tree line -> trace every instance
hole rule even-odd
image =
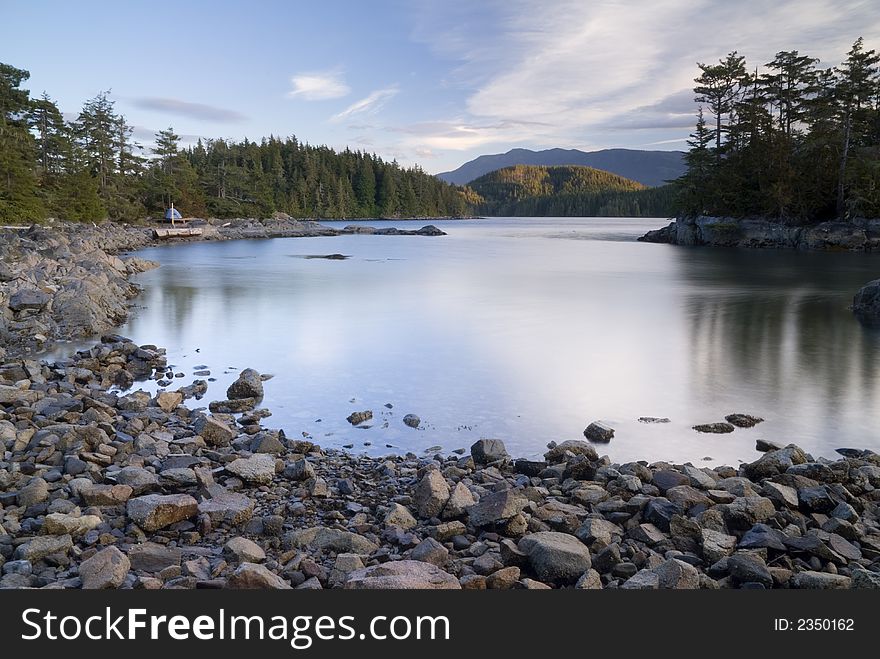
[[[735,51],[713,64],[698,64],[700,74],[695,80],[695,101],[699,104],[696,127],[688,142],[688,173],[676,182],[678,207],[683,213],[740,217],[755,216],[770,217],[792,223],[809,223],[837,219],[880,216],[880,55],[858,38],[839,67],[821,68],[818,60],[794,50],[778,52],[772,61],[754,69]]]
[[[184,215],[199,217],[266,217],[279,210],[294,217],[325,218],[454,216],[466,215],[470,206],[462,191],[422,171],[419,167],[405,168],[370,153],[309,145],[292,136],[283,139],[268,137],[259,142],[206,139],[184,149],[172,128],[157,132],[154,146],[148,151],[133,138],[134,129],[118,111],[108,91],[86,102],[74,121],[66,120],[56,104],[46,93],[35,99],[21,85],[30,77],[28,72],[0,62],[0,222],[32,222],[51,217],[75,221],[136,220],[161,214],[172,202]]]
[[[669,185],[650,189],[637,182],[606,171],[584,166],[542,166],[516,165],[488,173],[472,181],[468,187],[470,193],[468,198],[480,214],[497,216],[646,217],[669,216],[674,210],[674,191]]]

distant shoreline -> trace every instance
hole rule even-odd
[[[807,225],[792,225],[765,218],[740,218],[705,216],[692,217],[677,217],[668,226],[646,233],[638,241],[689,246],[702,246],[808,250],[868,252],[880,252],[880,219],[857,219],[850,222],[830,221]]]

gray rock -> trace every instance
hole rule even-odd
[[[198,512],[207,516],[214,525],[224,523],[231,525],[240,525],[251,519],[254,511],[255,502],[246,495],[229,491],[215,491],[210,499],[205,500],[198,504]]]
[[[66,554],[73,546],[72,537],[69,535],[55,536],[45,535],[47,536],[38,536],[25,543],[18,546],[15,551],[14,555],[16,559],[26,560],[32,563],[39,561],[48,556],[55,554]]]
[[[150,542],[132,546],[128,553],[131,569],[144,572],[157,573],[169,567],[181,565],[182,552],[179,548],[166,546]]]
[[[257,564],[245,562],[238,567],[229,578],[226,584],[226,588],[233,589],[292,589],[291,585],[286,581],[266,568],[265,566]]]
[[[600,574],[596,570],[591,568],[584,573],[578,580],[575,585],[575,589],[602,589],[603,587]]]
[[[418,515],[423,518],[430,518],[439,516],[450,495],[450,489],[445,479],[437,469],[430,469],[421,479],[414,492],[413,499]]]
[[[764,421],[762,418],[740,413],[736,413],[725,416],[725,420],[729,423],[739,428],[750,428]]]
[[[598,460],[598,454],[595,448],[587,442],[582,440],[567,440],[555,446],[543,455],[549,463],[555,463],[566,459],[566,454],[583,455],[592,461]]]
[[[295,531],[288,536],[291,544],[295,547],[303,547],[308,546],[319,551],[331,551],[335,553],[352,553],[370,555],[378,549],[377,545],[362,535],[333,528],[313,527]]]
[[[660,586],[660,576],[655,572],[648,569],[642,569],[623,583],[620,588],[630,590],[657,590]]]
[[[412,551],[410,557],[414,560],[430,563],[441,568],[448,562],[449,552],[442,544],[429,537],[424,540],[415,547]]]
[[[42,478],[37,477],[30,480],[28,484],[18,492],[18,505],[24,508],[46,501],[49,495],[48,485],[46,481]]]
[[[51,513],[46,515],[43,526],[43,532],[50,535],[64,535],[68,534],[74,537],[82,536],[93,529],[98,527],[103,521],[101,517],[96,515],[85,515],[77,516],[72,514],[60,513]]]
[[[851,587],[852,582],[851,577],[823,572],[811,571],[804,571],[793,575],[790,582],[792,588],[801,589],[847,589]]]
[[[115,473],[115,479],[117,483],[128,486],[132,488],[132,494],[137,496],[159,488],[159,480],[156,474],[145,469],[138,467],[129,466],[122,469]]]
[[[715,423],[710,423],[694,425],[693,428],[697,432],[713,434],[725,434],[734,432],[735,426],[730,423],[724,422],[713,422]]]
[[[529,562],[538,579],[545,582],[573,583],[591,567],[590,549],[574,536],[556,532],[539,532],[522,537],[518,545],[519,550],[528,556]]]
[[[710,529],[702,529],[701,547],[703,555],[708,563],[712,564],[731,554],[736,546],[737,538],[733,536]]]
[[[479,465],[483,465],[502,460],[508,459],[510,457],[502,440],[496,439],[480,439],[472,445],[470,451],[475,463]]]
[[[248,483],[261,484],[270,484],[275,474],[275,459],[271,456],[267,454],[255,454],[248,458],[239,458],[225,465],[225,469],[230,473],[237,476]]]
[[[266,558],[266,553],[261,547],[251,540],[238,536],[227,541],[223,548],[224,555],[235,562],[262,563]]]
[[[528,503],[528,499],[518,490],[504,490],[500,492],[494,492],[482,497],[479,502],[467,509],[470,523],[476,527],[486,526],[506,521],[521,512]]]
[[[405,530],[411,529],[417,526],[417,521],[406,507],[398,503],[393,503],[389,506],[389,510],[384,519],[385,526],[395,526]]]
[[[600,421],[595,421],[588,425],[583,434],[588,440],[596,442],[609,442],[614,436],[615,431],[612,427]]]
[[[658,578],[658,587],[662,589],[699,589],[700,585],[700,576],[696,568],[686,562],[671,558],[653,570]]]
[[[231,400],[253,398],[260,400],[264,394],[263,382],[259,373],[255,370],[250,368],[245,368],[240,374],[236,381],[231,384],[227,390],[227,399]]]
[[[21,289],[10,296],[8,303],[8,307],[16,312],[28,309],[39,310],[46,306],[51,299],[50,295],[38,289]]]
[[[193,428],[205,441],[209,446],[227,446],[236,437],[236,433],[224,422],[212,416],[199,415],[196,419]]]
[[[773,579],[764,560],[758,554],[738,553],[728,557],[727,562],[728,569],[732,577],[739,583],[760,583],[767,588],[773,587]]]
[[[403,417],[403,423],[411,428],[418,428],[421,422],[421,420],[417,415],[413,414],[408,414]]]
[[[153,532],[194,516],[198,513],[198,504],[192,496],[181,494],[164,495],[152,494],[130,499],[127,504],[127,514],[135,523],[147,532]]]
[[[880,589],[880,572],[873,572],[860,568],[856,568],[852,570],[852,577],[851,587],[854,589]]]
[[[284,470],[282,475],[290,480],[299,481],[308,480],[316,477],[316,473],[312,464],[303,457],[287,465]]]
[[[373,414],[371,410],[364,410],[366,411],[354,412],[347,417],[347,421],[351,424],[355,426],[360,425],[365,422],[373,418]]]
[[[79,574],[82,581],[82,588],[90,590],[99,589],[115,589],[120,587],[124,582],[131,566],[129,558],[113,545],[98,552],[90,558],[82,562],[79,566]]]
[[[400,560],[368,567],[361,570],[356,570],[350,573],[344,585],[344,589],[461,589],[459,582],[454,576],[429,563],[411,560]]]
[[[453,519],[461,517],[467,514],[468,509],[476,503],[476,499],[464,483],[458,482],[452,489],[451,493],[441,513],[441,518],[446,519]]]

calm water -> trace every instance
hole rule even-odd
[[[195,365],[208,365],[215,378],[203,403],[222,397],[237,368],[251,367],[276,375],[266,386],[265,405],[275,413],[266,423],[296,437],[305,432],[327,447],[354,443],[355,449],[381,454],[441,446],[446,453],[483,437],[502,437],[513,455],[538,456],[548,441],[580,438],[587,423],[601,418],[617,429],[615,440],[599,449],[618,461],[637,459],[727,463],[755,459],[755,439],[797,443],[817,454],[829,455],[841,445],[880,449],[877,416],[880,406],[880,334],[862,328],[846,308],[856,288],[880,274],[880,257],[867,255],[700,249],[638,243],[634,239],[665,220],[521,218],[439,223],[448,237],[355,236],[193,244],[145,250],[141,255],[162,262],[162,267],[141,276],[143,306],[120,331],[137,341],[168,347],[169,360],[188,376],[175,384],[190,383]],[[720,420],[730,412],[752,413],[768,420],[756,428],[719,436],[696,434],[691,425]],[[371,429],[354,429],[344,419],[351,411],[364,409],[375,412]],[[409,412],[420,415],[424,427],[413,431],[400,421]],[[670,417],[671,424],[641,425],[639,416]],[[348,254],[348,260],[305,259],[305,255]]]

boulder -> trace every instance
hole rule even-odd
[[[452,489],[451,493],[442,511],[441,516],[444,519],[453,519],[464,516],[467,512],[469,508],[475,504],[476,500],[471,492],[464,483],[458,482]]]
[[[506,521],[521,512],[528,503],[528,500],[522,492],[517,490],[504,490],[500,492],[493,492],[482,497],[479,502],[469,508],[468,513],[469,522],[476,527],[488,526]]]
[[[384,522],[386,526],[395,526],[405,530],[413,529],[417,524],[417,521],[406,507],[398,503],[392,503],[389,507],[389,512],[385,515]]]
[[[609,442],[614,436],[615,430],[608,425],[600,421],[595,421],[588,425],[583,434],[589,440],[595,442]]]
[[[540,581],[550,582],[573,583],[591,567],[590,549],[574,536],[556,532],[539,532],[522,537],[517,548],[528,557],[529,563]]]
[[[79,566],[79,574],[82,581],[82,588],[91,590],[100,589],[115,589],[120,587],[124,582],[131,566],[129,558],[113,545],[99,551],[90,558],[82,562]]]
[[[849,577],[837,574],[813,571],[804,571],[793,575],[790,581],[791,588],[802,589],[847,589],[851,587],[853,580]]]
[[[461,589],[459,582],[455,577],[432,564],[413,560],[400,560],[377,565],[354,571],[350,573],[344,585],[344,589],[452,589],[457,590]]]
[[[225,423],[212,416],[199,415],[196,419],[193,428],[205,441],[210,446],[227,446],[236,436],[236,432]]]
[[[589,460],[594,461],[598,460],[598,454],[595,448],[587,442],[582,440],[568,440],[556,445],[544,454],[545,459],[550,463],[556,463],[565,460],[567,454],[580,455],[586,456]]]
[[[244,562],[236,569],[226,582],[226,588],[233,589],[292,589],[291,585],[286,581],[262,565],[246,562]]]
[[[724,434],[731,433],[735,430],[735,426],[726,422],[715,422],[713,423],[699,424],[692,427],[697,432],[713,434]]]
[[[156,474],[140,467],[128,466],[115,473],[115,479],[118,484],[125,485],[131,487],[133,495],[138,496],[159,488],[159,480]]]
[[[49,294],[37,289],[21,289],[10,296],[7,307],[16,312],[29,309],[35,310],[39,310],[46,306],[52,298]]]
[[[39,561],[48,556],[55,554],[66,554],[73,546],[72,537],[69,535],[58,536],[46,535],[44,536],[38,536],[25,543],[18,546],[15,551],[14,555],[16,559],[26,560],[32,563]]]
[[[443,475],[436,469],[430,469],[419,482],[413,495],[413,499],[418,515],[423,518],[431,518],[439,515],[450,496],[450,490]]]
[[[231,400],[253,398],[260,400],[264,394],[263,382],[259,373],[255,369],[247,368],[242,371],[237,379],[227,388],[227,398]]]
[[[696,568],[685,562],[674,558],[670,558],[653,570],[658,578],[658,587],[661,589],[699,589],[700,585],[700,576]]]
[[[43,527],[43,532],[50,535],[63,535],[80,536],[97,527],[102,523],[101,517],[94,515],[89,515],[75,516],[71,514],[57,513],[52,513],[45,516]]]
[[[223,552],[226,557],[237,562],[262,563],[266,558],[266,553],[261,547],[251,540],[238,536],[227,541],[223,548]]]
[[[496,439],[480,439],[471,446],[470,451],[475,464],[480,465],[484,465],[501,460],[507,459],[510,457],[502,440]]]
[[[430,563],[438,567],[442,567],[447,563],[449,556],[449,551],[439,542],[434,539],[429,537],[419,543],[411,553],[410,557],[414,560]]]
[[[421,422],[420,417],[414,414],[408,414],[403,417],[403,423],[411,428],[418,428]]]
[[[132,570],[153,573],[157,573],[169,567],[181,565],[182,555],[181,549],[174,547],[169,547],[151,542],[146,542],[133,546],[128,552],[128,557]]]
[[[255,454],[248,458],[239,458],[224,466],[226,471],[236,476],[249,483],[258,484],[270,484],[275,474],[275,460],[271,455],[265,454]]]
[[[229,491],[218,491],[214,490],[210,499],[205,500],[198,504],[198,512],[207,516],[214,525],[224,523],[234,526],[245,523],[253,517],[255,502],[246,495]]]
[[[153,532],[194,516],[198,513],[198,504],[193,497],[185,494],[161,495],[153,494],[130,499],[127,504],[127,514],[135,523],[147,532]]]
[[[750,428],[764,421],[764,419],[747,414],[736,413],[725,416],[725,420],[729,423],[739,428]]]
[[[182,393],[176,391],[168,392],[160,392],[156,397],[157,406],[165,412],[170,413],[174,411],[183,401],[184,397]]]
[[[366,411],[354,412],[347,417],[347,421],[351,424],[355,426],[359,425],[373,418],[373,414],[371,410],[364,410]]]
[[[299,459],[286,465],[282,475],[286,478],[295,481],[302,481],[316,478],[316,473],[312,464],[304,458]]]

